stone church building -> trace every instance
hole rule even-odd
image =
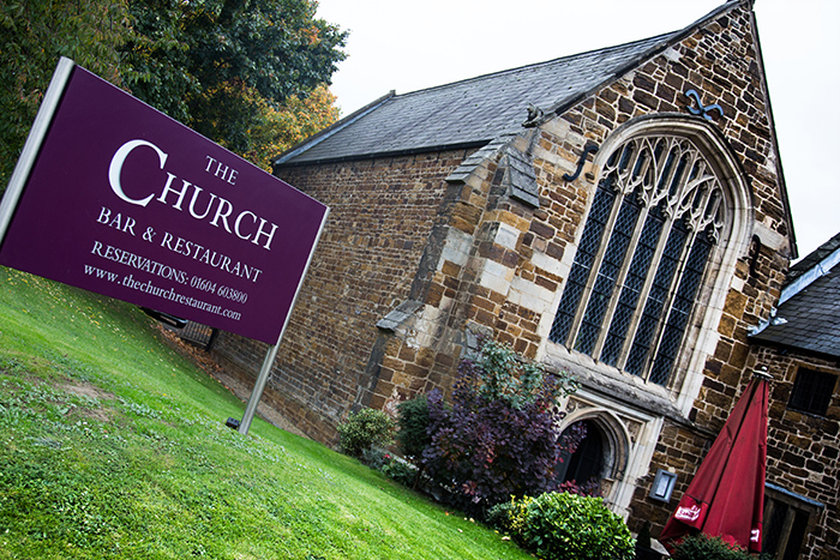
[[[479,334],[487,334],[551,368],[572,372],[582,385],[566,404],[566,426],[586,421],[589,432],[581,460],[570,461],[568,478],[597,477],[610,506],[627,518],[633,531],[650,519],[655,537],[675,506],[705,452],[756,369],[766,368],[774,375],[768,475],[768,518],[775,518],[777,558],[838,559],[837,463],[840,408],[835,390],[840,345],[835,337],[833,352],[803,348],[772,336],[790,261],[798,256],[751,0],[731,0],[682,30],[648,39],[504,71],[412,93],[386,95],[279,157],[274,174],[332,208],[269,380],[284,413],[312,438],[334,443],[336,425],[354,408],[365,406],[393,411],[398,403],[436,387],[449,389],[460,357]],[[214,341],[214,355],[246,370],[257,372],[266,348],[262,344],[223,333]],[[829,397],[824,411],[787,413],[801,367],[817,372]],[[669,497],[660,492],[675,476],[675,489]]]

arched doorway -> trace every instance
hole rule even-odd
[[[574,428],[581,426],[585,427],[586,434],[574,453],[563,453],[563,462],[558,471],[558,478],[562,482],[574,482],[579,485],[587,484],[592,482],[599,483],[604,476],[606,464],[606,452],[609,445],[602,430],[593,419],[585,419],[576,422],[563,431],[563,435],[567,435]]]

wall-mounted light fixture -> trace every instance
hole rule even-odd
[[[677,474],[659,468],[650,491],[649,497],[657,501],[668,502],[674,489],[677,478]]]

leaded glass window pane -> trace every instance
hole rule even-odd
[[[611,365],[616,365],[632,318],[638,303],[652,261],[657,247],[664,223],[664,217],[658,208],[654,208],[647,217],[620,295],[617,307],[612,320],[601,360]]]
[[[575,257],[575,261],[565,289],[549,336],[550,340],[560,343],[565,343],[569,335],[570,330],[594,261],[616,196],[614,191],[609,188],[609,184],[605,184],[601,188],[597,189],[594,201]]]
[[[639,328],[634,339],[628,360],[626,370],[635,375],[642,375],[644,367],[654,347],[654,339],[657,329],[665,310],[665,305],[669,295],[672,283],[686,240],[688,232],[684,224],[678,222],[672,228],[662,256],[656,271],[650,293],[645,303]]]
[[[586,354],[591,352],[600,332],[606,310],[622,267],[630,240],[633,234],[640,209],[639,205],[630,197],[625,197],[623,201],[604,256],[596,277],[592,293],[589,300],[575,347]]]
[[[703,280],[707,263],[726,223],[727,213],[719,181],[696,146],[685,137],[632,137],[608,157],[559,306],[550,335],[551,340],[568,345],[597,359],[655,383],[667,384],[671,378],[699,288]]]
[[[680,281],[662,337],[657,356],[650,374],[650,381],[659,384],[666,384],[673,364],[676,359],[682,337],[702,276],[711,246],[711,244],[701,235],[696,238]]]

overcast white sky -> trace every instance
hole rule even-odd
[[[318,16],[351,32],[345,49],[349,57],[340,66],[332,87],[344,116],[392,90],[402,93],[585,51],[641,39],[683,28],[723,4],[725,0],[411,0],[319,0]],[[832,160],[840,159],[840,110],[835,99],[840,89],[840,0],[756,0],[755,9],[800,256],[805,256],[840,230],[840,182],[831,175]]]

